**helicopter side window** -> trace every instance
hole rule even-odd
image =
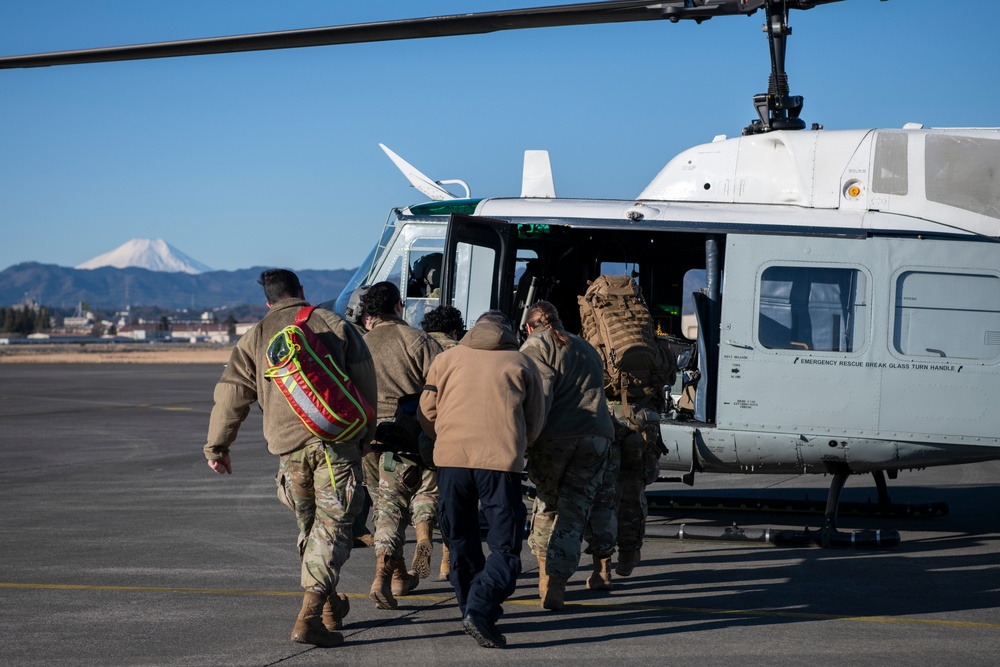
[[[993,360],[1000,357],[1000,278],[993,275],[955,274],[906,271],[897,278],[896,285],[893,331],[893,347],[897,353],[910,357],[936,359]]]
[[[758,340],[766,349],[839,352],[854,352],[864,347],[868,316],[866,275],[858,269],[800,266],[771,266],[762,272],[759,285]]]
[[[684,274],[682,286],[681,323],[681,335],[690,340],[698,340],[698,324],[695,312],[694,293],[701,293],[706,289],[707,279],[706,269],[690,269]]]
[[[599,275],[625,275],[630,276],[638,281],[640,275],[639,266],[634,262],[600,262]]]

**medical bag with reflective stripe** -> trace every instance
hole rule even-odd
[[[324,441],[339,442],[351,440],[360,436],[374,416],[374,411],[344,371],[340,369],[321,340],[305,323],[315,306],[306,306],[298,312],[294,324],[286,327],[271,338],[266,352],[267,362],[265,376],[276,383],[292,408],[309,431]]]

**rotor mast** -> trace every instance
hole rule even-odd
[[[791,96],[785,66],[785,53],[787,37],[792,33],[788,20],[787,0],[764,0],[764,7],[767,21],[763,29],[767,34],[770,47],[771,69],[767,93],[754,95],[753,102],[759,118],[751,122],[743,131],[744,135],[754,134],[777,130],[799,130],[805,128],[805,122],[799,118],[803,105],[803,96]]]

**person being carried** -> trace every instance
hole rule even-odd
[[[269,313],[239,340],[214,391],[214,401],[204,453],[212,470],[220,474],[232,474],[230,449],[252,404],[257,401],[263,413],[263,430],[269,452],[279,456],[279,495],[294,510],[299,529],[300,581],[305,591],[302,606],[290,636],[293,641],[324,647],[339,646],[344,640],[339,630],[349,609],[348,598],[336,591],[341,569],[348,559],[352,545],[352,523],[361,508],[361,496],[355,492],[361,483],[360,444],[371,436],[372,426],[348,442],[326,443],[308,431],[277,386],[265,377],[267,348],[272,337],[294,321],[301,308],[308,306],[299,279],[293,272],[280,268],[263,271],[258,282],[264,287]],[[375,369],[368,349],[357,331],[332,311],[317,308],[307,322],[370,405],[377,397]]]
[[[485,312],[456,346],[440,354],[432,364],[420,402],[419,417],[425,431],[435,439],[433,459],[437,467],[440,492],[438,515],[440,529],[450,545],[451,567],[450,578],[462,616],[462,628],[484,648],[505,648],[507,640],[495,625],[503,612],[502,603],[514,592],[521,569],[521,552],[526,511],[521,495],[521,477],[526,449],[541,431],[544,421],[545,401],[540,373],[530,359],[518,350],[518,342],[510,321],[500,310]],[[488,558],[484,556],[480,531],[480,507],[487,525]]]

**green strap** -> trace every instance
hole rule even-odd
[[[323,448],[324,454],[326,461],[330,477],[331,485],[335,493],[336,490],[336,484],[334,474],[332,470],[332,466],[329,455],[327,446],[324,442]]]

